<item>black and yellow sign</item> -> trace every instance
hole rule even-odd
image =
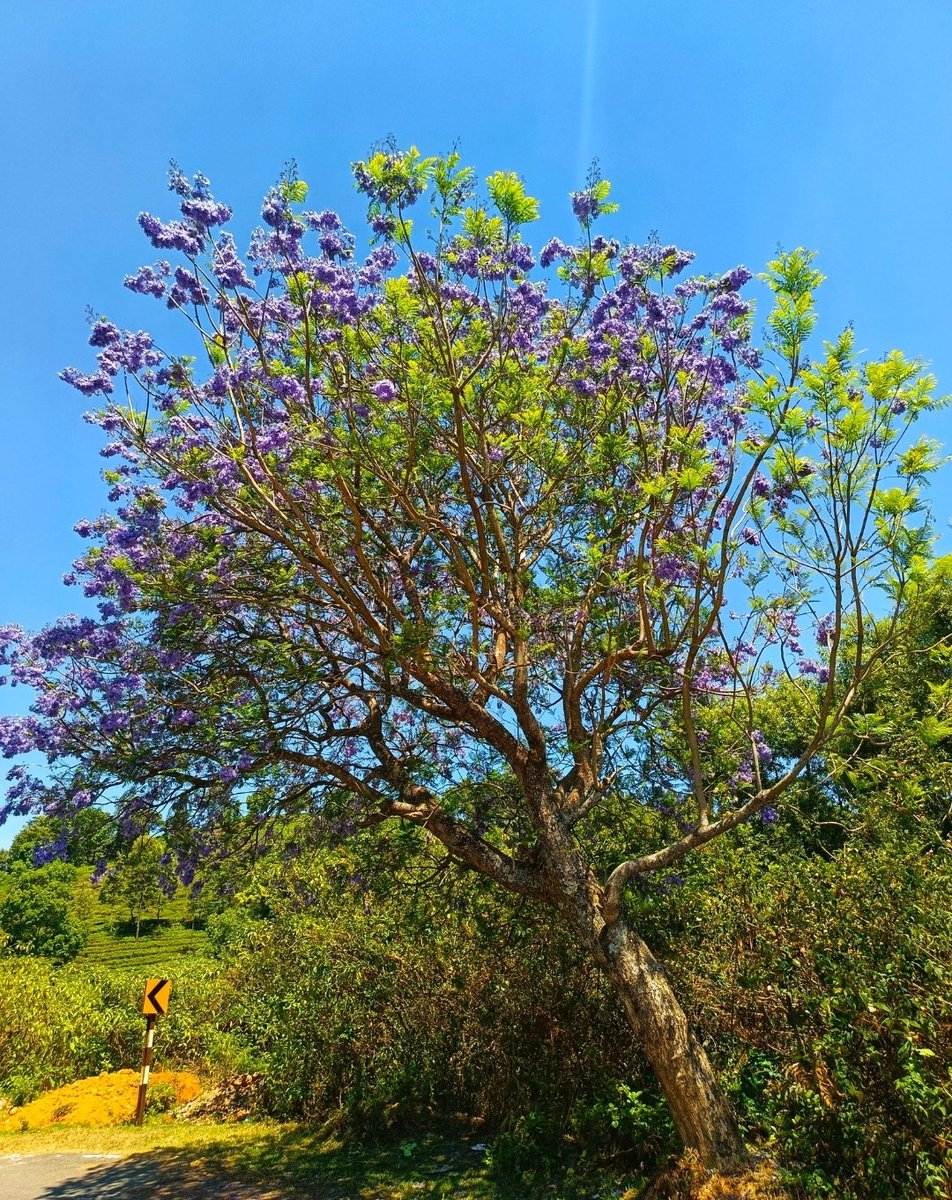
[[[171,989],[171,980],[155,978],[147,980],[142,1003],[142,1013],[147,1016],[157,1016],[166,1014],[168,1007]]]

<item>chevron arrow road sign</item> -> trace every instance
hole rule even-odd
[[[168,1007],[171,989],[171,981],[167,979],[152,978],[147,980],[142,1003],[142,1013],[147,1016],[158,1016],[166,1014]]]

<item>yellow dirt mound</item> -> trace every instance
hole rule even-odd
[[[41,1128],[51,1125],[80,1125],[101,1126],[121,1123],[134,1117],[139,1081],[139,1072],[128,1069],[80,1080],[49,1092],[32,1102],[0,1116],[0,1131],[12,1131]],[[172,1085],[178,1105],[196,1098],[201,1089],[199,1077],[187,1072],[154,1072],[150,1079],[150,1090],[158,1085]]]

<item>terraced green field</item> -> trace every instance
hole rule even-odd
[[[130,922],[128,910],[120,904],[100,903],[98,890],[88,882],[89,869],[78,869],[72,887],[73,897],[72,910],[89,931],[88,943],[75,961],[92,965],[138,968],[147,973],[170,971],[183,955],[207,952],[209,944],[203,929],[192,927],[187,891],[181,890],[169,900],[164,901],[158,913],[154,911],[140,923],[140,936],[136,938],[134,925]],[[10,886],[10,877],[0,874],[0,901]]]
[[[157,972],[171,968],[179,957],[207,950],[208,940],[203,930],[190,927],[187,893],[181,891],[163,904],[159,918],[154,915],[142,921],[139,939],[135,937],[134,927],[128,920],[128,912],[120,905],[100,903],[96,891],[85,881],[77,881],[75,887],[76,911],[89,930],[89,942],[76,961],[87,964],[121,967],[134,967]]]

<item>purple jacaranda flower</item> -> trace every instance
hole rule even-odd
[[[230,220],[232,213],[229,207],[210,198],[190,198],[184,200],[180,206],[182,214],[197,225],[206,230],[216,225],[221,225]]]
[[[102,732],[108,734],[118,731],[127,727],[130,722],[129,714],[125,712],[107,712],[100,718],[99,725]]]
[[[757,757],[761,765],[767,765],[773,760],[773,752],[765,740],[761,731],[754,729],[751,734],[754,747],[756,751]]]
[[[586,189],[571,194],[571,202],[573,214],[582,225],[587,227],[598,214],[600,209],[599,202],[591,189]]]
[[[365,285],[379,282],[384,273],[392,269],[398,261],[397,253],[391,245],[388,244],[374,248],[365,260],[363,267],[358,275],[360,282]]]
[[[306,399],[306,391],[303,384],[296,377],[289,375],[269,377],[268,383],[273,394],[279,397],[287,403],[299,404]]]
[[[522,242],[514,242],[508,247],[507,257],[510,267],[516,272],[528,272],[535,264],[535,259],[531,247]]]
[[[271,227],[279,230],[285,227],[291,217],[287,204],[279,189],[273,188],[267,193],[261,211],[262,219]]]
[[[834,613],[829,613],[820,619],[816,627],[816,640],[819,646],[828,646],[832,644],[835,628],[836,619]]]
[[[102,395],[110,395],[114,389],[114,384],[110,375],[104,371],[100,371],[90,374],[85,374],[72,367],[67,367],[59,373],[59,378],[74,387],[85,396]]]
[[[318,212],[304,212],[303,218],[310,228],[322,231],[334,231],[342,229],[342,220],[336,212],[329,210]]]
[[[124,284],[127,288],[139,294],[150,295],[160,298],[165,295],[167,286],[166,279],[171,273],[171,265],[166,261],[160,261],[153,266],[144,265],[134,274],[125,277]]]
[[[770,480],[764,475],[758,472],[755,476],[752,483],[752,494],[758,498],[765,498],[769,496],[772,490]]]
[[[721,278],[721,286],[726,290],[735,291],[746,284],[752,277],[752,272],[742,265],[736,267]]]
[[[212,270],[219,283],[225,288],[250,288],[252,283],[238,255],[235,240],[230,233],[224,232],[218,238],[212,260]]]
[[[543,247],[540,253],[540,262],[543,267],[548,267],[554,262],[574,255],[573,249],[556,238],[552,238]]]
[[[761,822],[765,825],[773,824],[778,819],[778,812],[776,808],[768,805],[761,809],[758,815]]]
[[[353,251],[354,241],[353,236],[344,232],[335,231],[333,232],[323,232],[319,239],[319,245],[323,254],[330,258],[351,258]]]
[[[204,245],[204,236],[197,228],[178,221],[164,223],[152,214],[143,212],[139,215],[138,222],[153,246],[159,249],[175,249],[193,257],[201,252]]]
[[[168,186],[169,190],[183,197],[188,197],[192,195],[192,187],[187,177],[178,164],[173,160],[170,164],[168,179]]]
[[[731,786],[736,788],[754,783],[754,765],[752,759],[748,758],[741,762],[735,774],[731,779]]]
[[[170,308],[179,306],[207,304],[210,298],[208,291],[197,275],[181,267],[176,267],[174,274],[174,282],[169,292],[167,303]]]
[[[398,227],[398,223],[396,218],[390,214],[375,214],[370,221],[370,225],[373,232],[376,236],[389,239],[395,235]]]
[[[382,379],[373,384],[371,390],[375,397],[385,403],[388,403],[397,397],[397,387],[390,379]]]
[[[33,866],[38,868],[49,864],[55,861],[65,861],[67,853],[67,843],[65,835],[61,835],[56,841],[35,847],[32,855]]]
[[[121,341],[121,333],[118,327],[104,318],[99,318],[93,326],[89,341],[91,346],[103,348]]]

